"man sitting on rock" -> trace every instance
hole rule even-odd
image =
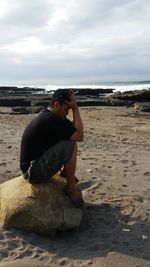
[[[61,170],[61,176],[66,177],[67,181],[67,186],[65,190],[71,201],[76,207],[83,207],[83,201],[82,194],[77,185],[78,180],[75,176],[77,153],[77,142],[83,141],[83,126],[75,94],[71,90],[65,89],[57,89],[52,97],[50,106],[46,109],[40,112],[27,126],[24,131],[21,142],[20,165],[24,178],[28,180],[31,183],[40,183],[47,182],[49,178]],[[73,118],[73,123],[67,117],[70,108],[72,110]]]

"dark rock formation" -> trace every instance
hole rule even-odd
[[[137,90],[121,92],[117,92],[113,94],[112,94],[110,98],[112,102],[115,100],[122,102],[122,105],[132,106],[134,107],[134,111],[137,112],[141,111],[146,112],[150,112],[150,87],[149,89]]]
[[[28,98],[26,97],[10,96],[10,95],[8,96],[4,96],[6,97],[2,96],[0,98],[0,106],[7,107],[5,106],[9,107],[22,106],[30,106],[31,104],[31,100],[29,96]]]
[[[21,88],[15,87],[0,87],[0,107],[11,107],[11,114],[22,114],[37,113],[42,109],[48,107],[50,102],[53,91],[48,91],[48,93],[45,89],[39,88],[35,88],[25,87]],[[84,88],[80,89],[76,88],[71,89],[76,92],[77,100],[79,106],[133,106],[135,102],[146,102],[150,101],[150,89],[136,90],[132,91],[120,92],[113,93],[114,89],[110,88],[111,89],[104,89],[100,88],[98,89]],[[5,112],[3,108],[3,111],[0,110],[1,114]],[[68,88],[63,88],[66,89]],[[147,109],[148,112],[148,108]]]
[[[48,91],[48,92],[44,89],[25,87],[21,88],[15,87],[9,87],[5,86],[7,87],[0,87],[0,107],[11,107],[11,114],[24,114],[35,113],[39,112],[42,108],[47,107],[48,107],[51,99],[51,96],[54,91]],[[73,88],[72,90],[76,92],[78,102],[79,106],[100,105],[109,105],[107,102],[106,104],[104,99],[106,95],[113,93],[113,89],[89,89],[91,88],[77,89]]]
[[[0,86],[0,95],[23,95],[36,94],[40,94],[45,92],[45,89],[39,88],[23,87],[24,88],[18,87],[4,86]]]
[[[144,90],[139,90],[127,91],[120,93],[122,92],[117,92],[112,95],[113,100],[114,99],[125,100],[130,100],[136,102],[134,101],[138,102],[137,101],[139,102],[144,101],[148,102],[146,101],[150,101],[150,89],[142,89]]]
[[[70,89],[74,91],[75,93],[76,91],[76,95],[81,96],[92,96],[97,97],[101,95],[104,95],[114,93],[112,92],[116,89],[111,88],[107,89],[99,88],[95,89],[89,88],[69,88]],[[64,89],[68,89],[68,88],[64,88]]]
[[[46,91],[45,89],[41,88],[21,87],[23,88],[17,87],[0,86],[0,96],[9,95],[16,95],[14,96],[21,95],[37,95],[41,94],[46,95],[50,95],[55,91],[49,90],[51,91]],[[106,89],[98,88],[100,89],[83,88],[81,89],[75,88],[68,88],[76,92],[77,92],[77,95],[93,96],[97,97],[96,96],[113,93],[114,89],[110,88],[111,89]],[[63,89],[69,89],[67,88],[65,88]]]

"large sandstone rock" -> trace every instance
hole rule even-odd
[[[82,210],[77,208],[72,205],[68,197],[64,195],[63,190],[65,183],[63,178],[60,178],[58,175],[52,178],[51,178],[50,182],[46,184],[32,185],[25,180],[20,176],[4,183],[0,185],[0,223],[2,227],[7,228],[12,227],[16,228],[48,235],[54,235],[57,231],[61,231],[78,227],[81,221],[82,217]]]

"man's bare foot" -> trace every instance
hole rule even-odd
[[[64,189],[64,193],[69,197],[71,201],[76,207],[81,208],[84,206],[84,202],[83,198],[82,193],[76,185],[74,186],[69,186],[67,185]]]
[[[66,178],[66,176],[64,172],[62,171],[61,170],[60,175],[61,177]],[[74,180],[77,184],[79,181],[79,179],[75,176],[74,175]]]

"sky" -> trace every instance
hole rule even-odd
[[[43,84],[69,82],[108,81],[143,80],[150,80],[150,0],[62,0],[0,0],[0,84],[29,84]]]

